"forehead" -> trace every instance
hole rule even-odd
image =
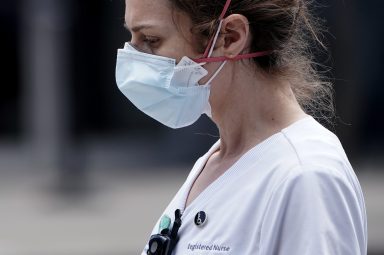
[[[169,0],[126,0],[125,19],[126,24],[129,28],[137,26],[146,25],[170,25],[173,23],[172,14],[172,10],[168,1]]]

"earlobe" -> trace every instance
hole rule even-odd
[[[233,58],[242,53],[247,48],[249,40],[248,41],[250,35],[249,32],[249,24],[248,20],[245,16],[238,14],[232,14],[224,19],[222,26],[224,44],[223,46],[224,56],[229,58]]]

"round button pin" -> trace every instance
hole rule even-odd
[[[207,222],[207,214],[203,211],[201,211],[197,213],[195,217],[194,221],[196,225],[201,227],[202,226]]]

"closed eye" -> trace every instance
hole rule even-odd
[[[149,44],[154,44],[159,42],[159,38],[148,36],[144,36],[143,40],[142,41]]]

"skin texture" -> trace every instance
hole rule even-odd
[[[211,84],[210,102],[212,110],[212,118],[219,130],[221,142],[220,149],[211,156],[190,191],[186,204],[187,206],[208,186],[220,176],[246,152],[262,141],[298,120],[307,116],[299,105],[291,89],[291,85],[282,77],[272,77],[258,71],[249,60],[243,61],[228,61],[223,69]],[[132,44],[140,50],[153,54],[174,58],[178,61],[184,56],[195,58],[201,57],[193,43],[196,37],[191,34],[192,23],[186,13],[173,12],[167,0],[126,0],[126,11],[125,20],[126,26],[132,33]],[[239,54],[248,52],[251,36],[249,32],[248,20],[244,16],[237,14],[232,14],[224,20],[219,38],[212,56],[224,56],[231,58]],[[199,84],[204,84],[219,67],[221,63],[210,63],[204,66],[210,74],[201,80]],[[136,28],[144,25],[148,27],[137,30]]]

